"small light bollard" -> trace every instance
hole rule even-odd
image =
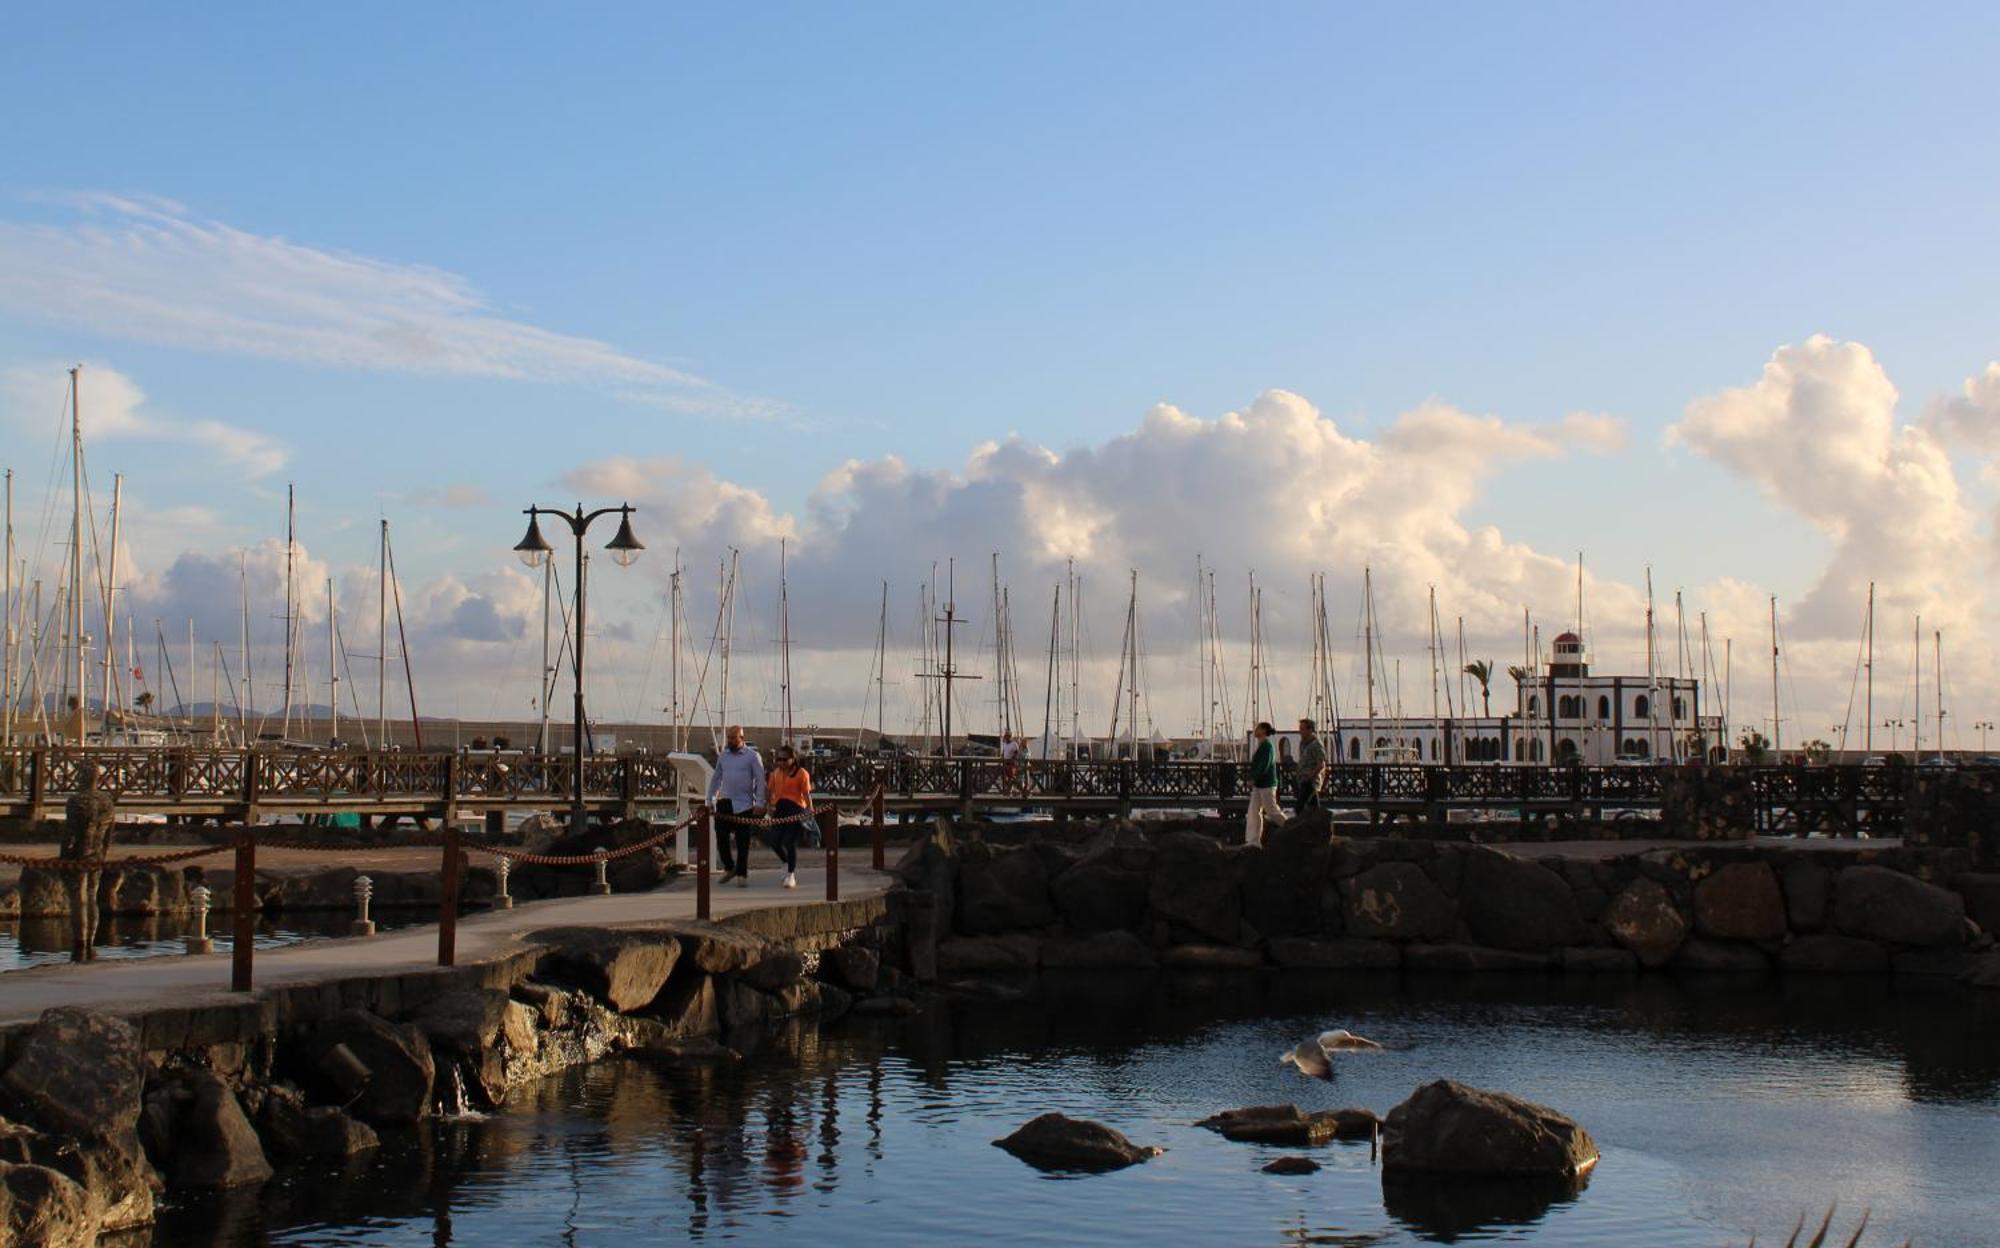
[[[594,849],[593,853],[598,856],[595,861],[595,877],[590,890],[593,895],[609,895],[612,891],[608,878],[608,860],[601,856],[608,852],[605,847],[599,846]]]
[[[509,882],[511,871],[511,859],[502,856],[498,858],[497,871],[498,892],[493,901],[493,908],[497,910],[506,910],[514,908],[514,900],[509,891]]]
[[[190,892],[194,918],[194,929],[184,940],[186,953],[193,955],[205,955],[213,952],[213,940],[208,934],[207,925],[212,899],[211,891],[204,885],[197,884]]]
[[[372,897],[372,880],[365,874],[356,877],[353,888],[358,910],[358,916],[350,925],[350,936],[373,936],[376,932],[376,925],[369,916],[370,904]]]

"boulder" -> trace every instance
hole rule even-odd
[[[1835,926],[1842,932],[1899,945],[1936,947],[1960,944],[1965,940],[1965,902],[1959,894],[1891,869],[1870,864],[1847,867],[1835,880]]]
[[[1769,970],[1770,962],[1763,952],[1753,946],[1715,941],[1693,936],[1685,941],[1675,955],[1670,965],[1678,971],[1703,972],[1760,973]]]
[[[822,972],[834,982],[856,993],[872,993],[880,980],[880,958],[875,951],[864,947],[848,945],[836,947],[824,952],[821,959]]]
[[[1420,941],[1449,940],[1457,925],[1456,905],[1419,865],[1407,862],[1384,862],[1340,882],[1345,930],[1352,937]]]
[[[2000,990],[2000,952],[1989,952],[1975,957],[1960,978],[1960,982],[1971,988],[1990,990]]]
[[[1319,1164],[1311,1159],[1299,1156],[1283,1156],[1273,1160],[1262,1167],[1263,1172],[1282,1175],[1302,1175],[1316,1172],[1321,1168]]]
[[[1145,873],[1125,869],[1109,863],[1087,861],[1059,875],[1050,886],[1053,904],[1065,925],[1075,932],[1087,933],[1109,930],[1134,930],[1145,919],[1149,884]]]
[[[1786,945],[1780,954],[1780,965],[1787,972],[1850,974],[1855,973],[1882,974],[1890,968],[1886,949],[1873,941],[1832,933],[1814,933],[1799,937]]]
[[[1054,938],[1043,944],[1040,953],[1041,965],[1047,969],[1151,969],[1157,965],[1157,957],[1152,948],[1128,931],[1107,931],[1088,936]]]
[[[100,883],[100,906],[109,913],[125,915],[149,915],[180,912],[187,904],[186,885],[181,871],[155,865],[120,867],[107,865]]]
[[[57,1171],[43,1166],[0,1163],[0,1242],[15,1248],[89,1248],[98,1242],[99,1225],[91,1210],[88,1195],[80,1185]]]
[[[1831,907],[1832,889],[1832,872],[1825,866],[1806,861],[1794,861],[1787,864],[1781,878],[1790,928],[1799,932],[1819,931],[1827,925]]]
[[[221,1188],[262,1184],[274,1173],[259,1139],[231,1088],[218,1077],[204,1070],[191,1078],[194,1096],[176,1136],[171,1179],[174,1186],[186,1188]]]
[[[473,1056],[497,1043],[506,1022],[510,999],[506,991],[470,988],[451,991],[425,1002],[411,1018],[432,1043],[466,1056]]]
[[[1048,1113],[1038,1116],[994,1144],[1032,1166],[1045,1171],[1101,1172],[1119,1169],[1148,1160],[1163,1150],[1138,1146],[1117,1131],[1096,1122],[1069,1118],[1059,1113]]]
[[[1425,945],[1414,944],[1404,948],[1403,967],[1412,971],[1488,972],[1493,971],[1542,971],[1550,968],[1552,954],[1460,944]]]
[[[1056,921],[1056,913],[1050,901],[1048,876],[1041,858],[1033,852],[1017,851],[981,855],[967,854],[961,858],[957,882],[959,889],[957,919],[959,931],[976,935],[1046,927]]]
[[[1409,1099],[1392,1109],[1385,1120],[1382,1154],[1383,1170],[1463,1175],[1576,1176],[1586,1172],[1598,1161],[1598,1150],[1588,1133],[1571,1119],[1554,1110],[1505,1093],[1484,1090],[1450,1080],[1438,1080],[1420,1087]]]
[[[647,1017],[661,1026],[668,1037],[683,1038],[707,1035],[719,1029],[720,1019],[715,976],[685,973],[672,979],[647,1012]]]
[[[672,930],[680,942],[682,962],[691,962],[699,970],[708,974],[725,974],[743,971],[766,958],[774,947],[771,942],[738,928],[710,921],[695,920],[674,924]]]
[[[1294,1104],[1251,1107],[1225,1111],[1198,1122],[1196,1126],[1216,1131],[1231,1141],[1296,1146],[1315,1146],[1331,1140],[1367,1139],[1375,1132],[1379,1120],[1370,1110],[1354,1108],[1320,1111],[1308,1114]]]
[[[1654,968],[1663,965],[1673,957],[1686,937],[1688,925],[1667,889],[1656,881],[1642,877],[1633,880],[1612,902],[1602,914],[1601,922],[1616,941],[1634,954],[1643,965]]]
[[[1231,856],[1217,841],[1195,832],[1174,832],[1159,842],[1149,883],[1148,902],[1154,915],[1182,925],[1208,939],[1222,943],[1236,943],[1242,935],[1240,893]]]
[[[138,1037],[129,1024],[111,1016],[80,1008],[62,1007],[46,1010],[24,1039],[15,1043],[13,1060],[0,1080],[0,1089],[29,1121],[47,1130],[84,1139],[121,1137],[135,1127],[140,1112],[144,1078]]]
[[[1395,969],[1401,965],[1402,955],[1398,947],[1388,942],[1347,938],[1330,939],[1274,938],[1269,945],[1271,959],[1280,966],[1290,969],[1339,970]]]
[[[779,992],[800,980],[804,973],[804,957],[790,947],[774,946],[768,954],[741,973],[741,979],[762,991]]]
[[[268,1151],[285,1160],[341,1159],[372,1150],[380,1145],[376,1131],[334,1106],[307,1106],[296,1089],[272,1088],[266,1095],[259,1121]]]
[[[1728,862],[1694,884],[1694,910],[1697,932],[1716,939],[1768,942],[1782,939],[1787,931],[1787,907],[1775,872],[1767,862]]]
[[[22,870],[18,882],[18,914],[22,917],[63,917],[69,914],[68,895],[64,887],[63,872],[46,868],[29,867]]]
[[[308,1044],[309,1064],[334,1093],[328,1098],[345,1104],[356,1116],[373,1125],[403,1125],[418,1121],[429,1111],[435,1068],[430,1046],[421,1029],[411,1024],[393,1025],[363,1010],[344,1010],[317,1027]]]
[[[640,1010],[651,1004],[669,978],[681,950],[681,943],[670,934],[655,932],[626,932],[588,928],[559,928],[534,933],[529,939],[552,947],[536,968],[537,975],[576,984],[623,1014]]]
[[[1164,966],[1185,969],[1222,970],[1254,970],[1264,966],[1264,957],[1260,951],[1229,946],[1196,945],[1179,945],[1167,949],[1159,958]]]
[[[941,936],[954,932],[954,913],[956,896],[955,877],[958,869],[959,851],[947,819],[938,818],[930,829],[916,840],[891,870],[910,890],[926,892],[933,897],[936,929]]]
[[[1895,954],[1891,960],[1891,972],[1899,979],[1911,979],[1944,981],[1960,979],[1974,963],[1976,955],[1961,947],[1906,950]]]
[[[1331,832],[1327,819],[1308,815],[1266,831],[1261,847],[1242,856],[1242,910],[1266,936],[1312,936],[1322,932],[1322,895],[1328,878]]]
[[[2000,935],[2000,873],[1966,873],[1953,878],[1952,886],[1963,898],[1967,916],[1988,934]]]
[[[1459,895],[1460,911],[1479,943],[1503,949],[1545,951],[1576,943],[1583,931],[1574,894],[1561,876],[1537,864],[1494,850],[1481,848],[1467,853]]]
[[[1041,941],[1033,936],[1018,933],[1003,936],[963,937],[940,942],[937,954],[938,970],[943,973],[960,973],[1033,971],[1040,960]]]
[[[101,1232],[123,1231],[150,1225],[155,1219],[155,1194],[160,1181],[142,1152],[129,1147],[129,1137],[120,1142],[76,1140],[70,1137],[45,1134],[0,1119],[0,1164],[48,1167],[76,1183],[86,1194],[88,1220]]]

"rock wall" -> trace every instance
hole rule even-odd
[[[499,1107],[524,1086],[570,1066],[624,1052],[666,1062],[740,1061],[727,1043],[734,1032],[790,1017],[911,1010],[896,906],[880,897],[749,913],[720,923],[667,923],[636,929],[555,928],[533,933],[516,949],[480,965],[297,985],[119,1016],[74,1009],[50,1009],[35,1023],[0,1032],[0,1244],[89,1245],[103,1235],[149,1225],[157,1198],[170,1190],[233,1188],[263,1183],[285,1161],[338,1162],[436,1114]]]
[[[1697,844],[1588,859],[1425,839],[1346,838],[1321,814],[1270,831],[1261,847],[1236,846],[1187,828],[1160,832],[1127,820],[1102,824],[1081,844],[1040,839],[1006,848],[938,829],[913,846],[896,868],[910,897],[910,968],[920,978],[1052,968],[1265,967],[1335,970],[1547,970],[1638,973],[1645,970],[1876,974],[2000,988],[2000,957],[1991,934],[2000,926],[2000,875],[1971,871],[1964,851]]]

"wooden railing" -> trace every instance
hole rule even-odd
[[[126,807],[167,810],[224,805],[367,810],[388,805],[554,808],[572,802],[576,762],[563,756],[481,752],[240,750],[191,747],[124,749],[0,749],[0,806],[50,811],[75,789],[83,765],[96,767],[101,788]],[[1915,774],[1910,769],[1848,765],[1733,767],[1337,764],[1327,774],[1323,799],[1327,806],[1376,810],[1578,808],[1599,811],[1657,811],[1669,805],[1668,786],[1712,785],[1741,795],[1767,825],[1839,810],[1843,821],[1894,819],[1906,805]],[[1011,770],[995,758],[855,757],[812,762],[816,790],[832,799],[865,799],[879,787],[891,805],[952,801],[1054,806],[1159,805],[1209,806],[1247,796],[1247,767],[1229,761],[1022,761]],[[671,803],[678,787],[674,767],[663,756],[587,757],[583,769],[583,797],[594,808]]]

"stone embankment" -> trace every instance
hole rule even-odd
[[[52,1008],[31,1024],[0,1032],[0,1243],[22,1246],[89,1245],[105,1234],[147,1226],[163,1192],[260,1184],[283,1162],[337,1159],[366,1151],[434,1114],[501,1106],[515,1090],[565,1068],[621,1052],[680,1062],[732,1061],[731,1032],[789,1017],[908,1010],[900,941],[890,898],[753,910],[720,922],[679,921],[616,929],[572,927],[539,930],[477,966],[286,985],[213,1003],[151,1009],[121,1017],[82,1009]]]
[[[1871,974],[2000,988],[2000,957],[1991,934],[2000,926],[2000,875],[1969,871],[1960,851],[1859,847],[1856,843],[1714,844],[1581,856],[1430,840],[1346,839],[1322,816],[1308,816],[1269,833],[1263,846],[1247,848],[1189,828],[1154,833],[1141,823],[1110,822],[1083,843],[1040,838],[1006,849],[941,829],[913,846],[896,869],[910,889],[912,970],[921,978],[1072,968],[1140,968],[1636,972],[1644,970]]]

